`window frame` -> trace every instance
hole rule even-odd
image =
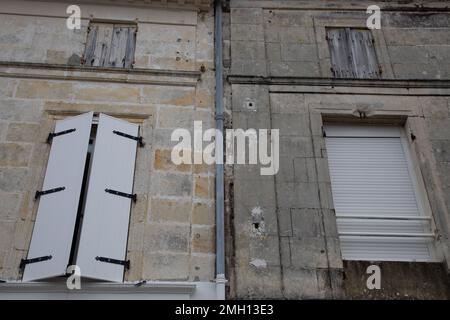
[[[314,16],[313,18],[315,27],[314,29],[320,63],[321,77],[334,78],[331,68],[331,57],[330,52],[326,38],[326,28],[340,28],[338,27],[347,28],[345,27],[352,28],[366,29],[367,27],[365,23],[367,19],[359,19],[342,17],[342,15],[334,14],[326,17],[322,16]],[[385,37],[381,29],[379,30],[375,29],[371,31],[376,44],[375,49],[378,60],[378,63],[382,71],[381,79],[394,79],[394,74],[390,61],[388,49],[386,43]]]
[[[407,131],[405,126],[374,124],[364,124],[327,122],[323,122],[326,137],[330,136],[335,137],[358,137],[399,138],[403,149],[408,171],[411,181],[420,218],[425,218],[429,220],[430,230],[434,233],[434,237],[430,242],[428,246],[430,253],[430,259],[423,262],[441,262],[442,260],[439,254],[437,246],[437,230],[436,225],[419,166],[411,145],[407,137]],[[338,230],[339,238],[342,237]],[[379,260],[382,261],[394,261],[392,260]],[[331,184],[331,189],[334,187]]]

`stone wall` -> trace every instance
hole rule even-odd
[[[45,141],[48,134],[53,130],[56,120],[88,111],[101,112],[140,124],[146,146],[138,149],[134,187],[138,200],[132,207],[127,256],[131,261],[131,268],[126,274],[126,281],[152,280],[212,281],[215,276],[215,248],[214,173],[212,166],[198,165],[173,166],[170,157],[171,148],[177,143],[170,140],[174,128],[193,129],[193,120],[202,120],[205,129],[214,126],[213,12],[112,7],[108,5],[109,11],[99,6],[93,8],[96,17],[109,14],[111,19],[130,21],[139,18],[135,70],[105,70],[101,68],[86,70],[78,66],[69,66],[72,55],[81,56],[84,50],[88,20],[83,20],[83,28],[78,31],[67,30],[63,17],[39,17],[39,7],[19,7],[37,15],[1,15],[0,58],[2,62],[0,84],[0,279],[20,280],[19,265],[21,259],[26,257],[38,205],[33,199],[35,191],[41,189],[50,147]]]
[[[331,3],[326,10],[322,9],[323,4],[317,1],[315,5],[301,1],[289,6],[278,3],[270,5],[263,2],[231,1],[231,36],[232,74],[264,76],[332,77],[330,57],[325,34],[325,27],[344,27],[366,28],[366,21],[369,16],[365,11],[370,2],[354,4],[345,1]],[[373,30],[377,55],[382,71],[382,79],[449,79],[450,73],[447,62],[450,56],[450,42],[448,31],[450,20],[448,13],[423,11],[415,12],[408,6],[402,6],[394,3],[389,5],[374,3],[381,6],[382,30]],[[403,7],[405,12],[401,12]]]
[[[337,1],[256,1],[232,0],[224,24],[224,60],[228,79],[225,91],[225,99],[233,128],[280,129],[280,170],[276,176],[260,176],[259,166],[234,165],[234,174],[229,177],[230,194],[235,195],[228,211],[230,228],[228,257],[229,298],[285,298],[290,299],[345,298],[440,298],[448,296],[450,208],[448,182],[450,175],[448,163],[449,121],[449,98],[448,81],[450,77],[446,55],[450,52],[450,13],[437,2],[429,2],[423,6],[434,9],[417,9],[414,2],[388,3]],[[414,265],[395,262],[382,264],[386,276],[382,294],[363,291],[368,276],[363,267],[342,260],[331,189],[326,146],[322,130],[323,122],[400,125],[417,138],[408,142],[418,178],[422,182],[420,194],[430,207],[436,234],[437,263]],[[369,4],[381,5],[382,12],[382,29],[373,31],[378,58],[383,72],[381,81],[339,80],[332,79],[329,50],[325,35],[325,26],[365,28],[368,15],[364,12]],[[396,271],[411,275],[410,285],[395,278]],[[407,80],[421,79],[414,88]],[[361,120],[360,111],[368,116]],[[421,288],[413,283],[425,283]]]
[[[410,142],[414,158],[425,183],[422,196],[430,203],[436,224],[438,260],[445,261],[448,257],[448,219],[450,208],[447,195],[447,179],[449,175],[444,144],[448,142],[450,134],[440,123],[448,123],[448,97],[425,97],[413,95],[404,96],[392,93],[374,96],[371,89],[363,93],[351,94],[353,88],[339,88],[347,93],[338,95],[327,93],[309,94],[313,87],[301,88],[274,86],[232,84],[233,127],[247,129],[271,128],[280,130],[280,170],[276,176],[260,176],[259,166],[235,165],[234,180],[234,264],[230,266],[232,282],[232,296],[239,298],[341,298],[345,296],[343,284],[345,270],[341,256],[331,189],[326,148],[322,130],[324,121],[344,123],[379,124],[405,124],[407,132],[413,132],[418,139]],[[362,106],[370,110],[368,119],[362,120],[354,114]],[[257,110],[244,110],[248,99],[253,102]],[[261,216],[261,223],[254,224],[255,213]],[[408,292],[413,298],[415,292]],[[358,275],[366,280],[363,273]],[[442,279],[445,284],[449,279]]]

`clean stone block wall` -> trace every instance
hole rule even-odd
[[[56,120],[88,111],[101,112],[140,124],[145,143],[145,148],[138,148],[134,188],[138,201],[132,205],[127,255],[131,262],[131,269],[126,272],[125,281],[149,280],[212,281],[215,277],[215,244],[214,173],[213,166],[201,165],[173,166],[169,155],[176,142],[171,142],[171,132],[178,127],[193,130],[193,120],[201,120],[205,129],[214,127],[214,106],[213,33],[214,19],[212,11],[166,11],[159,9],[138,9],[121,7],[121,10],[112,10],[118,20],[134,21],[138,17],[147,16],[147,21],[139,21],[136,54],[136,68],[146,69],[138,73],[127,71],[104,72],[101,68],[87,72],[77,68],[68,70],[54,66],[72,64],[72,55],[81,56],[84,50],[88,20],[84,19],[82,30],[68,31],[63,18],[17,15],[0,15],[0,60],[4,62],[0,79],[0,279],[20,280],[19,265],[21,259],[26,257],[38,204],[33,200],[34,194],[42,185],[50,147],[46,142],[47,134],[53,130]],[[40,67],[29,66],[21,67],[17,62],[44,63]],[[154,73],[151,69],[168,70],[164,73]]]

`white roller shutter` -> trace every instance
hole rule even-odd
[[[77,258],[77,264],[80,268],[83,277],[119,282],[123,281],[124,265],[116,263],[125,260],[128,233],[130,209],[132,199],[124,196],[123,194],[132,194],[137,142],[129,137],[138,137],[139,126],[100,113],[90,176]],[[119,191],[122,195],[107,193],[105,189]]]
[[[69,259],[79,201],[93,114],[92,112],[56,122],[55,133],[60,134],[52,139],[52,144],[42,191],[47,191],[56,189],[61,191],[48,193],[40,196],[37,214],[27,258],[30,263],[26,263],[23,276],[23,281],[30,281],[63,275],[65,274]],[[42,261],[36,261],[41,257]],[[52,256],[48,259],[43,258]]]
[[[409,261],[431,261],[433,256],[432,249],[433,235],[431,231],[431,218],[424,216],[415,186],[415,177],[411,169],[402,129],[393,127],[335,126],[329,125],[325,129],[332,190],[343,259],[350,260]]]

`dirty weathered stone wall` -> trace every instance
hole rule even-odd
[[[295,1],[232,1],[224,25],[229,31],[224,38],[224,63],[228,68],[225,100],[231,114],[233,128],[280,129],[280,170],[276,176],[260,176],[259,166],[235,165],[232,185],[234,197],[233,207],[229,210],[231,229],[232,252],[228,254],[230,286],[229,298],[280,298],[295,299],[328,298],[392,298],[400,291],[402,298],[440,298],[448,296],[449,231],[450,203],[448,199],[448,143],[450,139],[449,118],[448,64],[444,66],[450,47],[448,42],[450,13],[446,12],[439,3],[429,3],[437,12],[418,12],[412,4],[382,3],[382,29],[373,31],[378,58],[382,69],[382,80],[366,82],[356,79],[341,81],[332,79],[329,51],[324,28],[330,26],[365,28],[365,9],[374,2],[318,1]],[[417,175],[423,183],[420,196],[429,204],[436,234],[437,264],[423,264],[414,272],[402,263],[386,264],[386,285],[382,294],[372,294],[359,290],[366,285],[367,276],[364,269],[342,262],[331,188],[326,147],[321,126],[328,121],[344,123],[400,125],[417,138],[409,143]],[[411,286],[396,280],[395,272],[412,275]],[[407,80],[420,79],[418,88],[411,88]],[[360,110],[367,114],[367,119],[359,119]]]
[[[447,63],[450,53],[450,42],[448,31],[450,20],[448,13],[440,12],[415,11],[414,3],[400,5],[394,1],[387,3],[379,3],[375,1],[361,1],[356,4],[345,1],[317,1],[313,4],[308,1],[240,1],[231,1],[231,46],[232,63],[231,72],[235,75],[318,77],[332,77],[330,57],[325,32],[325,27],[348,27],[365,28],[368,15],[364,12],[370,4],[380,5],[382,12],[382,29],[373,31],[378,59],[382,70],[382,77],[388,79],[438,79],[450,77],[450,70]],[[430,3],[429,7],[434,8],[438,11],[445,6],[441,3]]]
[[[214,44],[213,33],[214,21],[213,12],[115,7],[81,7],[84,15],[123,21],[138,21],[138,33],[136,51],[136,64],[134,70],[107,70],[100,68],[85,70],[79,65],[79,57],[83,54],[89,19],[82,19],[82,30],[67,30],[63,17],[44,17],[40,7],[17,7],[26,11],[21,14],[1,15],[0,58],[2,62],[0,84],[0,279],[20,280],[19,265],[21,259],[26,257],[38,205],[33,199],[35,191],[41,189],[50,147],[45,141],[48,134],[53,130],[56,120],[89,111],[106,113],[139,124],[146,144],[144,148],[138,148],[134,188],[139,201],[132,205],[127,257],[131,260],[131,268],[126,274],[126,281],[147,280],[173,280],[210,281],[214,279],[215,258],[214,172],[212,167],[204,165],[173,166],[170,157],[171,148],[177,143],[170,140],[174,128],[193,130],[193,120],[202,120],[205,129],[214,126],[214,79],[213,60]],[[53,15],[52,6],[48,6],[46,14]]]

